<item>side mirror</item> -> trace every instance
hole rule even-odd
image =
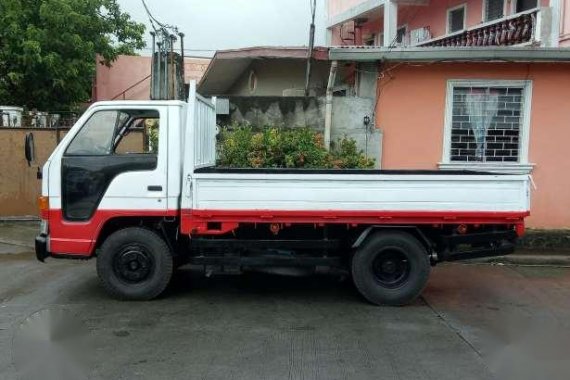
[[[24,148],[25,150],[25,157],[29,166],[31,166],[31,162],[35,161],[35,150],[34,137],[32,132],[26,134],[25,139],[25,144]]]

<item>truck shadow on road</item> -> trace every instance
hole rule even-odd
[[[212,301],[219,302],[266,302],[270,303],[281,302],[348,305],[357,305],[375,308],[360,295],[349,277],[335,274],[315,274],[307,276],[297,277],[263,273],[249,272],[239,275],[217,275],[206,277],[203,271],[192,268],[184,267],[175,271],[171,282],[165,292],[155,300],[141,303],[175,304],[181,301],[192,301],[208,303]],[[77,268],[65,279],[59,279],[65,282],[57,285],[63,289],[58,290],[57,303],[101,303],[105,304],[117,302],[105,292],[89,263],[81,268]],[[420,298],[411,305],[418,306],[425,305],[424,301]],[[141,302],[120,301],[126,305],[140,304]],[[64,263],[70,265],[79,263]]]
[[[355,304],[371,306],[357,291],[349,276],[337,274],[316,274],[298,277],[264,273],[250,272],[235,276],[231,275],[216,275],[208,278],[202,272],[187,268],[183,268],[176,272],[170,285],[160,298],[167,299],[178,299],[190,297],[194,298],[221,297],[230,297],[234,299],[241,299],[272,300],[279,299],[287,302],[312,303],[336,303]],[[422,304],[424,303],[420,300],[415,303]]]

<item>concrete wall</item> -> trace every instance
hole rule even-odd
[[[283,96],[283,90],[292,89],[304,90],[305,83],[306,61],[297,59],[273,59],[269,62],[266,60],[255,60],[236,81],[226,95],[247,96]],[[313,63],[310,85],[312,95],[321,95],[325,92],[328,80],[329,72],[329,62],[317,61]],[[250,88],[250,73],[253,72],[257,79],[257,84],[252,92]]]
[[[43,165],[62,137],[66,134],[68,130],[60,130],[41,128],[0,128],[0,217],[38,215],[37,199],[41,192],[41,181],[36,178],[37,168]],[[34,134],[36,160],[29,168],[24,155],[24,145],[25,135],[30,132]],[[139,132],[133,132],[126,136],[125,145],[132,146],[134,150],[143,143],[143,134]]]
[[[375,99],[355,97],[335,97],[333,100],[333,120],[331,134],[331,140],[335,141],[346,136],[355,139],[358,147],[365,152],[366,156],[375,159],[377,168],[381,167],[381,139],[382,137],[380,129],[374,127],[374,113]],[[364,123],[364,116],[369,116],[370,122],[367,129]]]
[[[389,76],[384,76],[378,83],[382,90],[376,109],[376,124],[384,132],[383,139],[382,164],[384,169],[437,169],[442,157],[446,92],[447,81],[451,79],[461,79],[532,80],[532,95],[530,125],[529,162],[535,165],[531,173],[538,189],[532,192],[531,216],[528,220],[528,226],[538,228],[570,228],[570,197],[567,192],[570,187],[570,157],[568,150],[570,139],[570,98],[567,94],[570,87],[570,66],[566,64],[465,63],[426,65],[402,65],[393,68]]]
[[[226,124],[234,122],[241,123],[246,122],[256,126],[264,126],[271,125],[291,127],[309,127],[317,129],[324,129],[324,104],[321,99],[314,97],[305,98],[303,97],[290,97],[272,96],[258,97],[236,96],[230,98],[230,116],[218,115],[219,123]]]
[[[256,126],[272,125],[287,127],[308,127],[324,131],[324,123],[325,101],[324,97],[230,97],[230,116],[218,115],[218,123],[225,124],[236,122],[242,123],[246,122]],[[346,136],[355,139],[360,149],[367,153],[368,157],[375,158],[378,165],[380,156],[380,131],[373,127],[374,119],[373,115],[375,100],[370,98],[348,97],[335,97],[333,103],[333,119],[331,137],[333,141]],[[366,115],[370,116],[371,124],[369,130],[365,128],[363,120]]]
[[[146,78],[151,74],[151,56],[120,56],[113,64],[110,68],[103,65],[97,64],[96,75],[93,87],[93,101],[110,100],[114,98],[132,100],[148,100],[150,96],[150,78]],[[206,58],[185,58],[185,81],[195,80],[199,81],[206,69],[210,60]],[[142,80],[141,83],[130,89],[129,88]]]

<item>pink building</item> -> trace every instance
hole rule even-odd
[[[96,77],[93,84],[92,101],[111,100],[116,99],[139,100],[145,100],[150,98],[150,88],[151,56],[121,56],[109,67],[102,65],[97,65]],[[210,61],[208,58],[201,58],[185,57],[185,82],[187,83],[191,80],[199,81],[202,77]]]
[[[335,46],[354,45],[399,46],[448,46],[465,45],[470,46],[517,45],[528,45],[548,47],[570,46],[570,0],[329,0],[327,34],[329,45]],[[516,34],[516,38],[506,42],[508,34]]]
[[[414,0],[329,0],[328,36],[331,46],[328,59],[338,62],[343,71],[342,80],[351,87],[350,95],[375,97],[375,125],[382,133],[380,161],[383,169],[404,169],[477,170],[504,173],[531,174],[536,187],[533,191],[529,228],[570,229],[570,157],[568,153],[570,110],[570,49],[561,48],[570,45],[570,0],[509,0],[466,0],[462,1]]]

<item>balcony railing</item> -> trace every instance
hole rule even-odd
[[[536,41],[536,33],[539,15],[540,11],[536,9],[532,10],[482,24],[463,31],[419,43],[415,46],[428,47],[450,47],[493,46],[504,46],[525,44],[529,44]]]

